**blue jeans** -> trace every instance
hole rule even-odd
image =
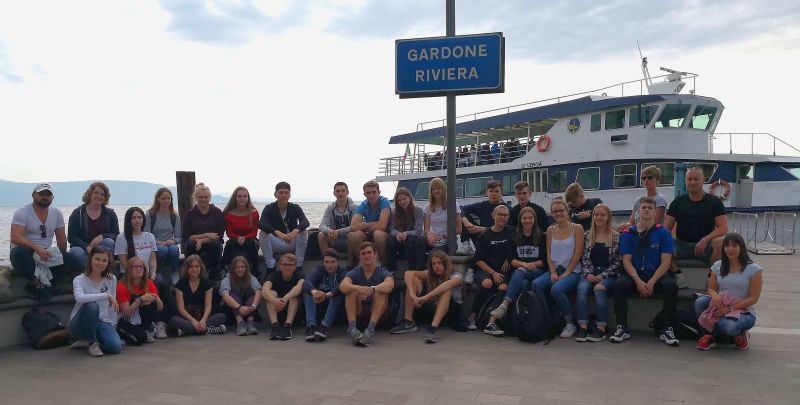
[[[722,317],[717,323],[713,332],[728,336],[737,336],[750,329],[754,326],[756,319],[755,315],[748,313],[741,313],[738,319],[733,319],[726,317]],[[694,303],[695,312],[698,317],[708,308],[711,302],[711,296],[700,296]]]
[[[157,248],[157,257],[158,265],[157,267],[164,280],[169,283],[171,274],[179,272],[179,266],[180,249],[178,245],[159,245]],[[169,269],[169,271],[163,271]]]
[[[616,277],[608,277],[597,283],[605,287],[605,290],[600,289],[594,290],[595,285],[585,278],[581,277],[578,283],[576,293],[576,310],[578,323],[583,325],[588,324],[588,296],[594,294],[595,298],[597,317],[596,325],[605,327],[608,323],[608,302],[607,297],[611,292],[615,283]]]
[[[330,327],[334,322],[344,297],[342,294],[327,299],[327,308],[322,323],[323,324]],[[317,326],[317,305],[314,301],[312,295],[309,293],[303,293],[303,297],[306,315],[306,326]]]
[[[553,283],[552,283],[550,279],[550,275],[549,271],[545,271],[534,279],[531,287],[536,286],[539,290],[543,292],[547,292],[551,287]],[[556,273],[560,276],[566,270],[563,266],[557,266]]]
[[[106,353],[115,354],[120,353],[122,349],[122,342],[114,326],[99,319],[99,308],[97,302],[90,302],[82,305],[74,317],[69,323],[69,329],[71,334],[77,339],[85,339],[91,344],[99,341],[102,351]]]
[[[77,263],[82,271],[86,269],[88,260],[88,254],[87,250],[81,247],[76,246],[72,246],[69,251],[69,254],[74,257]],[[107,250],[113,254],[114,250],[115,242],[112,238],[105,238],[97,245],[102,248]]]
[[[551,295],[555,301],[557,306],[563,315],[565,321],[569,322],[572,318],[572,308],[567,294],[575,292],[577,286],[580,279],[580,275],[574,272],[553,284],[550,291]]]
[[[518,268],[513,274],[508,284],[508,287],[504,299],[511,302],[520,292],[530,290],[531,283],[538,277],[547,272],[543,269],[539,268],[532,270],[526,270],[522,268]]]

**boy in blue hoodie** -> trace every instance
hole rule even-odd
[[[337,315],[344,297],[339,290],[339,284],[346,275],[346,270],[339,266],[337,252],[332,249],[323,250],[323,265],[317,266],[316,270],[303,282],[303,297],[306,314],[306,341],[324,341],[328,336],[329,330]],[[317,326],[317,310],[324,310],[325,314],[321,324]]]

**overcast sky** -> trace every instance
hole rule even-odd
[[[26,182],[101,179],[139,180],[173,185],[175,170],[193,170],[215,193],[226,194],[238,185],[246,185],[254,196],[271,196],[276,181],[290,181],[295,198],[329,200],[334,181],[347,181],[359,200],[360,184],[376,176],[380,157],[403,154],[404,145],[387,145],[390,136],[413,131],[418,122],[444,118],[445,104],[441,98],[399,100],[394,93],[394,39],[444,35],[444,1],[408,0],[116,1],[0,1],[0,179]],[[726,107],[717,132],[769,132],[800,147],[795,97],[800,93],[800,3],[793,1],[565,1],[561,2],[474,0],[457,2],[457,34],[502,31],[506,38],[506,94],[458,97],[459,115],[596,88],[641,77],[636,40],[640,42],[654,74],[661,65],[699,74],[696,94],[718,98]]]

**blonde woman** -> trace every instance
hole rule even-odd
[[[586,232],[583,253],[581,258],[582,270],[576,293],[576,308],[579,330],[574,340],[580,342],[599,342],[607,338],[608,311],[607,298],[613,288],[614,283],[621,268],[621,257],[619,251],[619,235],[611,226],[612,211],[606,204],[599,204],[593,209],[592,218],[593,223],[590,230]],[[597,314],[596,329],[589,334],[588,327],[588,297],[591,293],[595,296],[596,310]]]
[[[442,179],[437,177],[431,180],[429,187],[429,204],[423,209],[424,217],[423,228],[428,250],[446,250],[448,237],[447,233],[448,229],[447,224],[447,188],[445,183]],[[455,238],[462,233],[461,211],[460,206],[456,204],[455,216],[456,224],[456,235],[449,236]]]
[[[184,251],[187,256],[195,254],[202,258],[212,280],[220,280],[219,264],[222,247],[222,240],[226,225],[224,214],[219,208],[210,203],[211,197],[211,190],[201,182],[195,186],[193,196],[196,203],[184,216],[183,233],[183,238],[186,244]]]
[[[547,267],[549,271],[536,278],[533,283],[537,287],[543,291],[550,289],[550,293],[563,316],[566,325],[560,334],[561,338],[569,338],[575,335],[577,328],[572,322],[572,308],[568,297],[569,293],[575,292],[582,269],[580,262],[584,244],[584,231],[582,225],[571,223],[567,211],[567,204],[561,199],[554,199],[549,206],[556,224],[549,227],[546,233],[547,243]]]

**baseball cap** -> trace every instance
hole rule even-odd
[[[52,192],[52,186],[48,183],[39,183],[34,187],[33,192],[38,193],[47,190]]]

